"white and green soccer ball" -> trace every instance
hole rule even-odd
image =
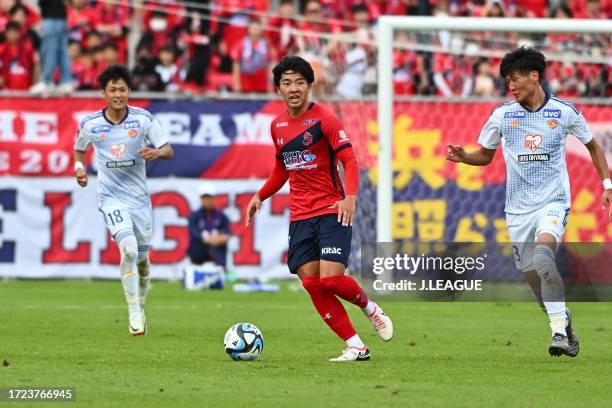
[[[224,337],[224,345],[225,351],[234,361],[247,361],[254,360],[260,355],[263,350],[264,340],[261,331],[255,326],[249,323],[238,323],[229,328]]]

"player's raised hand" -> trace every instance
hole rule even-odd
[[[351,195],[347,195],[343,200],[338,201],[333,204],[330,208],[338,208],[338,222],[345,226],[352,226],[356,211],[356,200],[355,196]]]
[[[77,169],[75,173],[76,179],[79,186],[84,187],[87,185],[88,181],[88,177],[86,172],[82,169]]]
[[[247,207],[246,212],[246,216],[245,227],[249,228],[252,219],[256,213],[260,211],[261,205],[261,201],[257,193],[252,198]]]
[[[144,160],[149,161],[157,159],[160,155],[160,153],[158,149],[148,147],[144,147],[139,150],[140,157],[141,156]]]
[[[606,209],[605,208],[607,204],[609,210],[608,213],[608,220],[612,222],[612,189],[607,189],[603,191],[602,200],[602,209]]]
[[[447,146],[447,155],[446,159],[454,162],[461,163],[465,157],[466,153],[463,147],[459,145],[455,145],[449,144]]]

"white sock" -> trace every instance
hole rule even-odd
[[[367,317],[369,317],[375,312],[377,308],[377,304],[371,300],[369,298],[367,304],[362,310]]]
[[[119,267],[125,296],[128,306],[129,314],[140,313],[139,298],[139,276],[137,272],[136,260],[138,255],[137,250],[137,243],[136,238],[132,231],[118,232],[118,241],[121,257],[121,261]]]
[[[543,302],[550,320],[550,326],[553,334],[558,333],[567,335],[565,328],[566,327],[565,300],[564,294],[565,290],[563,281],[557,269],[555,262],[555,255],[552,249],[545,245],[537,245],[534,250],[533,254],[534,264],[537,273],[541,281],[541,294]]]
[[[366,346],[365,345],[357,334],[356,334],[345,341],[348,347],[359,348],[357,349],[362,349]]]
[[[150,263],[148,255],[148,251],[139,251],[138,253],[137,264],[139,276],[139,304],[141,309],[144,309],[145,304],[149,286],[150,278]]]

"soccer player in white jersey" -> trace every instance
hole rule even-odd
[[[572,104],[556,97],[545,91],[542,86],[546,64],[544,55],[535,49],[523,47],[506,54],[501,63],[500,72],[515,100],[500,106],[495,109],[481,131],[478,142],[481,146],[478,150],[468,153],[460,145],[448,145],[447,160],[483,167],[491,162],[500,142],[506,163],[507,175],[505,212],[508,231],[512,242],[516,264],[522,271],[549,317],[552,331],[552,341],[548,351],[552,356],[567,355],[575,358],[579,351],[579,343],[573,329],[571,315],[565,305],[564,284],[555,264],[556,248],[562,238],[570,209],[570,187],[565,158],[566,136],[572,134],[584,144],[590,153],[595,168],[603,181],[602,207],[611,205],[607,217],[612,221],[612,184],[605,156],[601,148],[592,135],[581,112]]]
[[[97,78],[108,107],[87,116],[80,124],[74,150],[76,182],[83,188],[88,184],[88,178],[84,164],[88,148],[93,144],[98,170],[98,207],[110,232],[120,251],[121,259],[119,267],[124,291],[128,306],[129,332],[135,336],[145,335],[147,330],[144,308],[149,282],[149,254],[153,223],[151,203],[147,188],[145,162],[157,159],[172,159],[173,153],[167,135],[157,119],[146,110],[127,105],[131,86],[130,74],[125,66],[111,65]],[[146,145],[153,144],[153,148]]]

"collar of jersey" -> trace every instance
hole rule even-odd
[[[537,110],[533,111],[530,109],[526,107],[521,104],[521,107],[527,111],[531,113],[538,112],[547,104],[551,96],[551,93],[547,92],[545,94],[545,98],[542,104]]]
[[[124,117],[117,123],[112,122],[106,115],[106,112],[107,108],[103,108],[102,111],[103,116],[106,121],[113,126],[122,124],[125,121],[129,114],[129,107],[130,106],[126,105]]]
[[[292,118],[287,109],[287,116],[288,116],[290,121],[298,121],[302,119],[304,115],[314,107],[316,103],[313,101],[312,100],[309,104],[308,108],[305,112],[294,118]]]

